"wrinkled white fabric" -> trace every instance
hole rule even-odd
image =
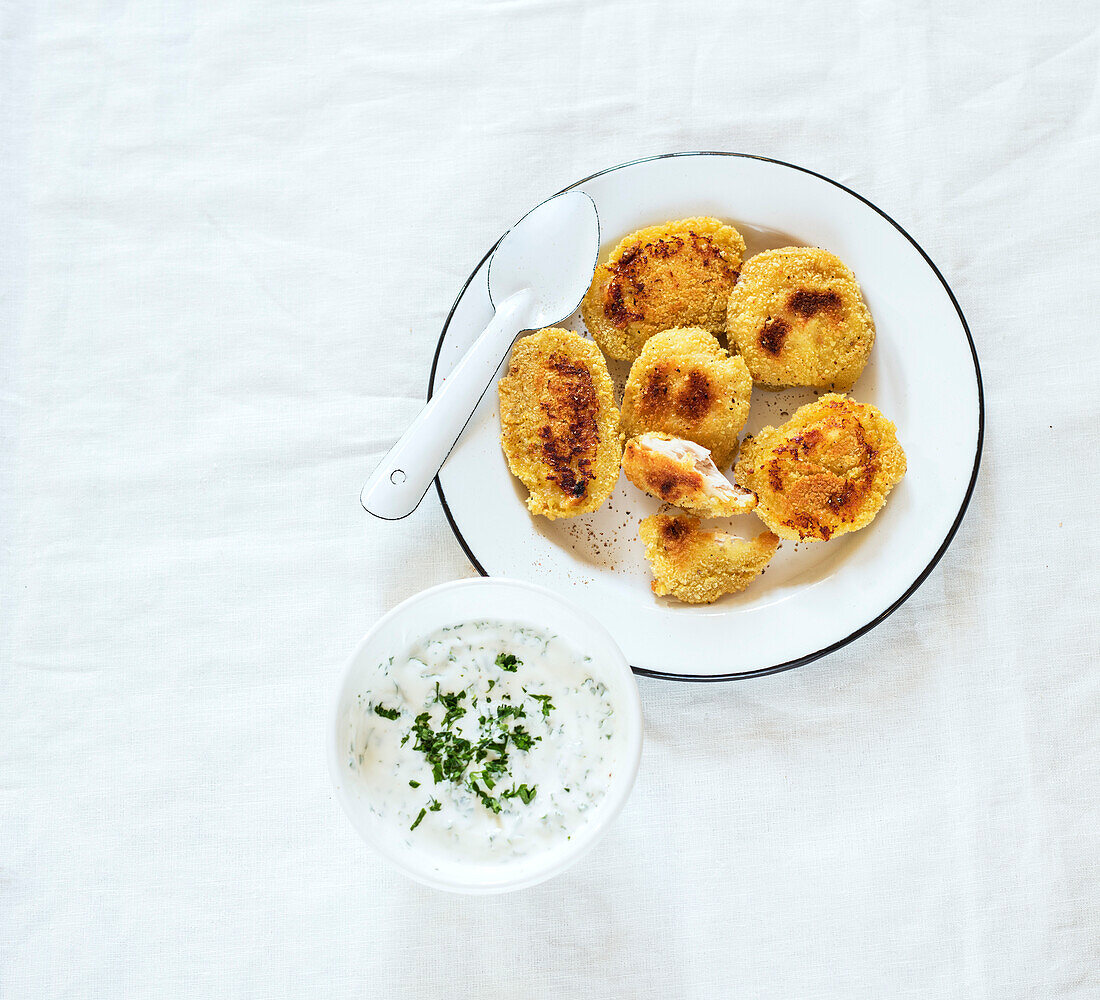
[[[753,4],[491,0],[151,0],[61,1],[0,6],[0,995],[7,997],[413,997],[1094,998],[1100,995],[1100,702],[1096,445],[1100,111],[1100,12],[1091,1],[953,3]],[[322,749],[337,670],[360,636],[392,604],[433,583],[473,575],[432,494],[407,522],[372,522],[356,502],[367,473],[421,406],[437,332],[467,274],[503,229],[534,203],[585,174],[644,154],[728,148],[794,161],[847,183],[905,225],[940,267],[966,312],[982,362],[988,408],[985,459],[970,513],[938,569],[888,622],[828,659],[766,680],[699,687],[642,679],[648,740],[634,797],[603,844],[561,878],[510,898],[461,898],[422,889],[389,869],[362,844],[337,806]]]

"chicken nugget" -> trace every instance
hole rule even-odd
[[[699,328],[665,330],[649,339],[631,369],[624,391],[622,425],[627,437],[655,431],[690,440],[709,450],[717,468],[727,468],[737,451],[738,437],[748,417],[752,388],[751,377],[743,359],[728,354],[711,334]]]
[[[592,283],[580,307],[587,328],[608,358],[635,360],[648,338],[659,331],[675,327],[697,326],[716,333],[725,332],[728,296],[738,278],[745,244],[738,230],[717,220],[703,217],[674,221],[636,231],[624,238],[595,272]]]
[[[750,541],[720,530],[701,529],[699,520],[693,517],[656,514],[642,520],[639,533],[654,574],[652,589],[658,596],[671,595],[686,603],[710,603],[725,594],[743,591],[765,568],[776,552],[780,541],[776,534],[765,532]]]
[[[775,533],[787,539],[826,540],[842,533],[856,531],[870,524],[906,471],[906,456],[896,437],[896,427],[874,406],[859,403],[840,394],[829,394],[799,408],[788,422],[778,428],[768,426],[744,442],[735,470],[736,483],[758,494],[756,513]]]
[[[751,511],[757,503],[755,494],[731,483],[719,472],[707,450],[694,442],[661,433],[646,433],[628,441],[624,450],[622,468],[629,481],[648,494],[700,517],[727,517]]]
[[[852,271],[833,254],[816,247],[793,247],[764,251],[745,262],[740,277],[729,298],[727,326],[729,341],[745,360],[755,382],[768,390],[799,386],[848,391],[859,376],[868,360],[875,338],[875,326]]]
[[[618,476],[622,444],[613,385],[602,354],[594,344],[576,333],[549,327],[519,339],[513,348],[508,373],[498,383],[501,418],[501,443],[511,471],[531,491],[527,503],[530,512],[553,519],[594,512],[612,495]]]

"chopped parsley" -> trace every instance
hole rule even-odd
[[[524,784],[500,790],[508,778],[511,754],[528,752],[542,737],[531,734],[521,721],[528,716],[524,704],[512,702],[508,694],[503,695],[495,713],[479,714],[476,738],[467,738],[454,725],[467,714],[467,691],[443,692],[437,682],[432,706],[416,716],[409,730],[401,739],[402,746],[412,740],[412,749],[421,754],[432,772],[433,784],[448,782],[475,795],[485,808],[496,815],[501,812],[504,800],[517,799],[529,806],[538,788]],[[432,796],[412,823],[410,830],[416,830],[427,813],[441,811],[442,803]],[[500,654],[495,662],[505,671],[516,671],[521,662],[513,654]],[[528,695],[539,703],[544,718],[554,709],[549,695]],[[392,720],[400,718],[401,712],[376,703],[373,710],[380,716]],[[441,705],[444,713],[437,724],[433,721],[431,707]],[[421,781],[409,780],[410,788],[420,788]]]
[[[537,792],[537,787],[530,787],[525,784],[522,784],[517,787],[516,786],[502,793],[502,798],[506,798],[519,797],[524,804],[529,804],[534,798]]]
[[[541,701],[541,709],[543,717],[548,717],[550,713],[555,707],[551,701],[551,696],[543,694],[532,694],[528,696]]]
[[[455,694],[439,694],[437,685],[437,701],[443,704],[446,709],[442,724],[445,729],[450,729],[455,721],[466,714],[466,710],[458,703],[467,696],[465,691]]]
[[[519,750],[524,751],[529,750],[535,741],[541,739],[541,737],[532,737],[523,726],[516,726],[511,734],[513,743]]]
[[[517,672],[518,666],[522,665],[522,661],[518,660],[514,654],[508,653],[499,653],[495,660],[495,664],[503,670],[507,672]]]

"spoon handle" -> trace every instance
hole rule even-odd
[[[451,372],[437,387],[431,398],[372,474],[361,493],[361,504],[368,513],[385,520],[399,520],[415,510],[468,422],[517,333],[523,329],[533,298],[531,290],[522,290],[500,303],[492,320]]]

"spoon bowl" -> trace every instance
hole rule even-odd
[[[533,296],[526,328],[547,326],[565,319],[576,309],[588,288],[597,262],[600,239],[598,216],[592,199],[582,192],[574,191],[553,198],[536,207],[503,237],[490,259],[487,279],[490,298],[495,308],[514,295],[530,290]]]

